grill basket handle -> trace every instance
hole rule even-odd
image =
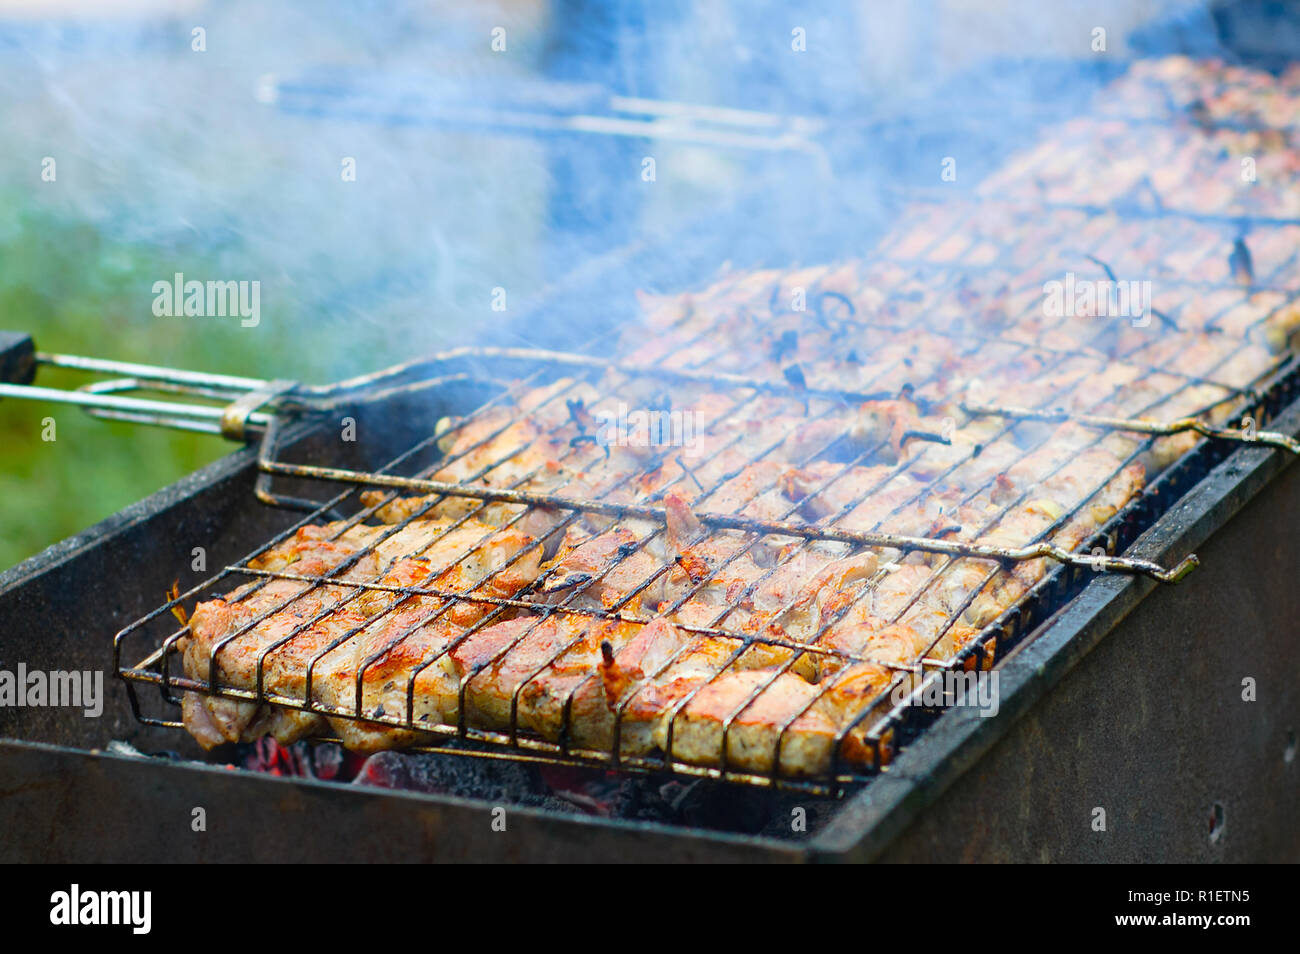
[[[0,381],[15,384],[30,384],[35,378],[36,370],[35,347],[32,337],[27,333],[0,330]]]

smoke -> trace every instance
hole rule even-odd
[[[587,339],[595,325],[630,314],[632,288],[682,288],[706,279],[726,260],[740,265],[804,263],[863,253],[911,187],[936,188],[943,157],[959,157],[956,190],[968,188],[1036,125],[1067,117],[1133,54],[1127,37],[1166,16],[1197,24],[1202,6],[1144,0],[1042,4],[1028,0],[784,3],[773,0],[630,3],[563,0],[487,4],[346,2],[131,4],[106,15],[97,4],[0,3],[0,113],[10,146],[0,155],[1,233],[21,232],[23,208],[91,225],[119,242],[151,249],[161,272],[141,284],[138,309],[123,319],[145,328],[153,321],[151,283],[180,271],[199,280],[260,282],[264,320],[247,334],[267,334],[288,376],[310,367],[339,378],[437,348],[469,342],[554,344]],[[704,141],[630,101],[636,98],[749,110],[783,117],[774,128],[704,125]],[[661,136],[598,133],[555,121],[576,114],[668,131]],[[1098,26],[1109,38],[1103,54],[1089,46]],[[58,164],[54,182],[40,178],[47,158]],[[195,323],[185,334],[214,335],[211,324]]]

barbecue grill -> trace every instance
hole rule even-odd
[[[94,728],[60,710],[0,710],[13,819],[61,818],[59,826],[32,825],[4,848],[18,858],[43,850],[59,857],[210,859],[313,854],[362,858],[763,858],[775,860],[947,857],[1194,858],[1296,856],[1300,837],[1286,808],[1294,792],[1296,693],[1295,596],[1287,581],[1297,563],[1295,455],[1300,453],[1300,364],[1287,347],[1296,295],[1295,220],[1229,199],[1210,211],[1188,207],[1146,176],[1096,203],[1081,183],[1025,185],[1009,171],[958,202],[924,195],[907,207],[896,233],[859,266],[892,310],[870,326],[880,336],[914,332],[919,314],[965,355],[1036,362],[1045,373],[1099,356],[1086,341],[1006,338],[953,315],[998,295],[1025,311],[1041,306],[1043,282],[1069,268],[1111,280],[1133,262],[1182,262],[1151,304],[1150,318],[1175,337],[1191,316],[1242,343],[1196,374],[1175,370],[1140,336],[1110,359],[1177,382],[1131,415],[1104,413],[1110,390],[1067,405],[1059,388],[1027,408],[971,387],[952,401],[940,374],[899,377],[896,365],[849,389],[816,360],[799,359],[796,336],[780,378],[763,373],[761,355],[691,359],[682,348],[639,361],[618,349],[619,327],[577,351],[464,347],[324,388],[39,352],[23,334],[0,339],[1,395],[77,404],[100,417],[214,433],[251,446],[0,577],[5,657],[48,668],[102,667],[111,628],[118,703]],[[597,610],[574,600],[582,585],[540,602],[532,591],[507,595],[345,577],[347,568],[446,499],[465,501],[470,516],[499,503],[516,515],[555,513],[554,542],[575,520],[641,521],[655,528],[604,566],[605,576],[672,528],[665,488],[647,502],[489,481],[482,470],[461,481],[437,476],[491,437],[448,451],[476,422],[493,421],[492,437],[520,422],[518,407],[540,395],[580,432],[565,453],[586,461],[608,453],[579,420],[583,403],[644,392],[661,381],[744,405],[797,406],[799,427],[877,400],[956,408],[968,420],[997,422],[995,434],[1036,433],[1039,447],[1055,422],[1144,438],[1111,476],[1174,434],[1203,438],[1075,547],[1051,539],[1095,498],[1088,493],[1025,546],[999,546],[940,531],[925,536],[800,518],[837,479],[827,476],[777,520],[708,506],[729,477],[700,481],[711,458],[678,464],[677,482],[696,484],[691,516],[706,531],[742,534],[745,552],[773,540],[895,552],[991,562],[916,663],[884,662],[892,678],[833,739],[831,770],[808,777],[784,770],[782,745],[807,707],[781,722],[767,772],[728,765],[728,735],[760,686],[723,721],[717,765],[676,757],[672,729],[661,753],[638,755],[607,751],[575,744],[568,703],[553,739],[520,723],[521,680],[504,727],[486,728],[467,717],[473,680],[511,647],[461,679],[455,721],[417,723],[413,688],[428,659],[407,675],[404,712],[367,709],[361,662],[352,695],[331,706],[311,695],[311,674],[338,642],[313,657],[301,696],[269,687],[267,659],[306,625],[260,650],[251,688],[221,680],[213,648],[206,680],[185,672],[181,659],[195,603],[276,580],[340,592],[317,618],[372,594],[390,597],[389,609],[422,598],[489,607],[470,634],[507,615],[648,623],[629,598]],[[328,738],[297,744],[292,780],[252,771],[219,772],[178,729],[186,692],[421,733],[406,755],[372,756],[360,779],[425,765],[478,783],[396,794],[320,780],[339,750]],[[263,558],[302,529],[337,521],[336,537],[411,494],[425,498],[349,560],[319,575],[266,566]],[[939,652],[938,642],[1001,571],[1038,559],[1052,568],[955,652]],[[181,804],[219,805],[265,840],[177,843],[153,823]],[[733,660],[756,647],[826,657],[848,667],[874,658],[728,625],[729,606],[714,620],[682,629],[734,643]],[[923,704],[949,672],[997,672],[1002,713],[984,720],[948,693]],[[858,316],[845,294],[814,289],[809,320],[833,339]],[[845,473],[876,455],[884,442],[835,439],[798,461],[831,460]],[[42,364],[108,376],[74,392],[31,384]],[[1244,380],[1232,372],[1248,344],[1268,344],[1276,359]],[[1261,702],[1232,709],[1220,700],[1246,676],[1259,682]],[[367,834],[327,850],[306,836],[324,825]],[[508,805],[515,837],[494,840],[492,791]],[[1116,817],[1114,838],[1099,840],[1087,822],[1098,804]],[[185,571],[194,540],[204,542],[216,572]],[[1215,396],[1176,416],[1160,409],[1201,389]],[[782,319],[783,275],[773,277],[770,318]],[[220,756],[252,766],[261,758],[246,745]],[[946,445],[945,433],[919,430],[903,439]],[[657,815],[636,813],[650,794],[670,805]],[[792,436],[782,432],[749,457],[756,462]],[[270,802],[280,805],[273,832],[258,819]],[[622,785],[615,809],[591,793]],[[674,569],[662,560],[634,591]],[[1170,651],[1169,634],[1184,634],[1191,650]],[[573,644],[560,644],[532,679]],[[337,440],[345,419],[359,439]],[[656,447],[655,465],[678,455]],[[129,564],[135,586],[116,583]]]
[[[218,685],[215,674],[208,685],[173,674],[178,641],[185,633],[184,627],[166,637],[153,652],[133,651],[131,639],[153,622],[170,620],[170,611],[195,600],[214,588],[234,587],[232,576],[241,574],[260,579],[285,579],[320,584],[335,576],[338,568],[322,577],[309,578],[290,570],[264,570],[249,566],[253,558],[309,522],[325,520],[328,511],[338,511],[355,492],[346,492],[321,505],[312,505],[298,498],[280,496],[271,489],[270,478],[279,475],[449,496],[463,495],[482,502],[495,501],[561,510],[575,515],[593,513],[616,518],[636,517],[666,523],[665,508],[578,499],[570,496],[442,482],[419,476],[405,477],[393,471],[429,453],[436,440],[429,436],[376,471],[358,471],[282,462],[276,458],[280,423],[254,410],[290,388],[283,382],[239,382],[191,379],[187,382],[165,369],[133,367],[125,369],[53,355],[42,359],[54,364],[74,364],[97,370],[125,370],[156,385],[165,382],[174,387],[202,387],[206,395],[224,386],[245,388],[245,395],[225,405],[219,425],[211,425],[211,409],[203,409],[207,425],[220,427],[223,434],[244,437],[250,424],[262,424],[263,431],[257,467],[262,472],[255,493],[260,500],[271,505],[310,510],[308,516],[280,534],[254,554],[216,574],[184,594],[178,595],[117,635],[114,669],[127,680],[133,710],[146,724],[180,727],[181,723],[143,715],[135,684],[160,685],[166,698],[179,706],[178,689],[226,694],[232,697],[322,712],[311,698],[286,698],[259,687],[250,692]],[[1010,561],[1049,557],[1071,567],[1141,573],[1166,582],[1178,581],[1195,567],[1195,556],[1187,556],[1172,570],[1144,560],[1110,556],[1103,553],[1078,555],[1044,541],[1020,549],[913,537],[887,533],[867,533],[784,522],[760,521],[740,515],[701,513],[697,516],[704,524],[752,533],[755,540],[764,535],[782,535],[808,540],[831,540],[859,546],[887,546],[906,551],[913,548],[956,556],[991,557]],[[514,723],[506,734],[476,730],[462,721],[460,725],[440,727],[463,737],[540,751],[569,760],[577,755],[561,746],[530,739]],[[1195,430],[1223,439],[1245,439],[1240,431],[1210,427],[1197,418],[1164,424],[1084,416],[1085,420],[1101,429],[1120,426],[1158,434]],[[153,413],[155,422],[196,426],[182,415],[199,412],[194,405],[151,406],[135,399],[91,409],[141,422],[142,414]],[[764,779],[746,774],[659,760],[617,758],[611,764],[621,768],[694,773],[760,783],[791,785],[790,779]],[[1008,617],[983,641],[972,645],[955,659],[955,664],[987,668],[995,658],[999,635],[1004,648],[1014,644],[1021,631]],[[567,608],[563,603],[553,609],[518,599],[483,596],[499,613],[509,607],[537,612],[539,621],[553,611],[589,617],[646,620],[626,615],[619,606],[609,613]],[[901,704],[869,734],[873,765],[885,765],[891,757],[894,728],[907,709]],[[434,595],[450,601],[469,601],[466,595],[420,587],[377,583],[358,583],[350,595],[354,598],[370,591],[392,592],[405,596]],[[530,354],[518,349],[501,352],[501,358],[537,365],[591,366],[593,360],[555,354]],[[439,374],[412,384],[380,388],[377,393],[363,392],[370,401],[397,393],[409,395],[467,377],[463,374]],[[724,628],[687,627],[691,631],[734,639],[738,652],[756,642],[790,646],[786,641]],[[1300,452],[1300,444],[1281,434],[1257,431],[1250,439]],[[406,716],[371,716],[367,722],[386,722],[416,730],[409,694]],[[1027,412],[985,405],[978,412],[1003,416],[1061,416],[1050,412]],[[400,531],[429,509],[428,505],[412,512],[384,532],[386,537]],[[381,500],[363,506],[359,516],[371,516],[396,496],[392,491]],[[386,371],[368,384],[406,376],[409,368]],[[258,662],[260,684],[267,657],[284,639],[264,649]],[[421,365],[446,365],[454,362],[457,356],[441,356]],[[822,650],[851,662],[863,660],[844,651]],[[352,716],[362,711],[360,671],[357,680],[357,700]],[[358,384],[350,381],[335,393],[356,393]],[[586,759],[597,764],[608,760],[599,753],[587,752]],[[827,787],[801,784],[801,788],[827,794]],[[846,784],[863,779],[840,775],[835,780]],[[610,569],[632,554],[621,551]],[[760,389],[749,383],[739,389],[752,393]],[[838,395],[839,398],[861,400],[865,395]],[[462,714],[465,689],[469,678],[461,682]],[[950,664],[932,661],[936,669],[945,670]],[[317,664],[328,652],[324,649],[312,662]],[[478,350],[471,355],[480,359],[489,356]],[[909,667],[898,666],[901,680]],[[432,749],[465,753],[464,749]],[[140,656],[140,661],[131,665],[131,657]],[[329,715],[347,714],[327,709]],[[712,382],[720,376],[705,374]]]
[[[552,852],[564,857],[576,842],[585,856],[613,855],[632,843],[640,855],[653,858],[659,851],[701,853],[706,857],[832,857],[880,851],[928,791],[955,775],[961,759],[972,758],[971,749],[991,745],[989,727],[1004,721],[966,718],[958,708],[942,715],[908,706],[890,714],[900,737],[908,740],[899,758],[858,793],[852,779],[839,779],[848,786],[848,795],[800,803],[827,821],[811,842],[785,844],[769,839],[744,839],[677,828],[669,841],[654,841],[644,823],[611,823],[517,810],[529,832],[525,854]],[[1190,592],[1192,607],[1173,599],[1182,619],[1200,613],[1210,620],[1236,617],[1237,607],[1214,597],[1195,599],[1204,589],[1179,587],[1155,594],[1156,582],[1141,583],[1142,574],[1100,575],[1089,567],[1066,565],[1046,579],[1041,589],[995,628],[997,648],[988,655],[1001,657],[1004,713],[1025,707],[1061,672],[1136,604],[1147,623],[1130,622],[1113,639],[1138,638],[1146,626],[1145,666],[1168,654],[1151,646],[1152,630],[1161,630],[1161,615],[1171,613],[1169,599]],[[112,583],[106,567],[126,559],[138,563],[155,584],[134,595],[135,607],[122,607],[128,613],[140,611],[145,624],[167,618],[166,608],[182,599],[144,611],[150,594],[166,588],[176,563],[159,560],[159,550],[167,548],[157,533],[158,520],[179,528],[177,539],[187,539],[186,532],[211,534],[214,521],[224,522],[224,514],[236,515],[232,525],[217,537],[231,537],[223,546],[237,550],[250,538],[257,539],[278,509],[248,506],[248,497],[268,493],[267,471],[259,472],[254,450],[238,452],[194,478],[195,489],[180,487],[162,494],[95,532],[102,540],[69,560],[56,552],[43,558],[44,569],[17,588],[7,588],[13,620],[29,619],[23,607],[45,605],[72,574],[104,581],[91,589]],[[1284,467],[1283,455],[1254,447],[1240,447],[1229,455],[1230,443],[1208,441],[1160,480],[1157,493],[1146,495],[1109,529],[1120,547],[1142,527],[1150,524],[1136,549],[1157,558],[1176,554],[1181,558],[1255,493],[1265,489],[1265,498],[1215,536],[1220,559],[1209,556],[1197,575],[1239,580],[1243,564],[1232,550],[1252,547],[1252,531],[1287,510],[1285,481],[1268,482]],[[128,814],[111,813],[109,824],[123,826],[140,857],[175,851],[175,845],[141,823],[154,813],[146,806],[160,795],[142,796],[152,785],[144,779],[163,773],[168,791],[179,785],[200,803],[215,796],[230,810],[256,814],[250,801],[267,796],[256,794],[262,784],[294,785],[294,792],[281,796],[301,814],[310,811],[315,824],[337,812],[355,812],[359,793],[353,789],[304,780],[288,781],[241,773],[248,787],[231,786],[232,778],[217,776],[191,762],[132,758],[17,741],[4,745],[15,779],[32,778],[31,797],[16,800],[15,811],[36,811],[41,794],[51,782],[50,764],[61,766],[53,778],[76,776],[77,802],[102,805],[110,795],[135,808]],[[435,828],[439,856],[493,856],[493,847],[472,834],[478,827],[489,833],[486,803],[469,808],[457,801],[425,796],[417,807],[407,799],[386,802],[392,796],[369,796],[381,801],[362,808],[377,832],[396,831],[413,822],[411,812]],[[311,458],[335,442],[311,424],[292,424],[275,441],[283,450]],[[138,666],[131,656],[120,656],[123,674],[133,677],[127,684],[131,706],[120,709],[139,713],[140,696],[132,683],[178,688],[178,676],[165,677],[156,666]],[[53,740],[73,740],[84,725],[80,719],[60,717],[59,710],[31,710],[20,713],[43,735]],[[898,856],[944,850],[943,822],[931,830],[928,821],[924,833],[893,846]],[[1257,609],[1261,633],[1252,627],[1240,635],[1265,640],[1259,651],[1279,652],[1266,638],[1269,624],[1286,625],[1276,618],[1286,611],[1286,599],[1279,594],[1279,600]],[[40,661],[45,627],[19,623],[26,629],[6,628],[20,636],[19,657]],[[111,717],[112,735],[143,744],[151,733],[119,713]],[[1295,376],[1289,373],[1270,394],[1269,403],[1285,408],[1295,396]],[[1078,688],[1062,699],[1059,686],[1050,698],[1077,716],[1090,687]],[[453,358],[445,369],[454,380],[441,390],[446,394],[475,395],[467,377],[451,369]],[[1220,776],[1220,798],[1235,806],[1255,803],[1246,790],[1233,791]],[[1222,744],[1241,758],[1251,758],[1251,748],[1227,744],[1240,722],[1224,719]],[[248,848],[229,844],[201,849],[196,857],[239,857]],[[1120,699],[1111,718],[1121,725],[1142,724]],[[946,808],[960,815],[974,805],[988,809],[989,793]],[[1281,724],[1264,733],[1257,728],[1238,737],[1276,743]],[[1292,408],[1275,421],[1279,428],[1300,430],[1300,415]],[[1175,511],[1150,521],[1179,497],[1184,487],[1195,488]],[[388,858],[390,849],[364,848],[355,857]],[[292,833],[270,838],[267,851],[293,843]],[[84,856],[76,840],[70,839],[61,849],[65,857]],[[302,501],[271,488],[274,499],[292,508]],[[511,758],[555,760],[554,755],[532,752],[511,754]],[[993,784],[1000,786],[1015,770],[1004,766]],[[1030,631],[1037,634],[1019,653],[1012,651]],[[1226,775],[1237,761],[1228,756],[1219,768]],[[93,666],[93,647],[85,646],[86,666]],[[1023,833],[1005,844],[1023,846],[1027,836]],[[1089,592],[1071,603],[1068,597],[1086,586]],[[169,721],[141,714],[146,725]],[[1128,849],[1136,854],[1149,846],[1137,841]],[[1286,673],[1285,646],[1276,671]],[[464,758],[465,750],[451,745],[446,748]],[[1284,758],[1273,751],[1276,766],[1285,766]],[[374,473],[387,469],[360,462]],[[1285,567],[1286,550],[1279,550],[1278,560]],[[95,610],[87,606],[81,613],[93,618]],[[21,853],[25,846],[20,839],[12,850]],[[103,855],[119,857],[120,846]],[[1130,569],[1157,562],[1125,564]],[[119,649],[131,634],[132,630],[119,639]],[[984,653],[984,643],[973,652],[978,657]],[[74,824],[73,830],[83,837],[86,831]],[[1030,720],[1049,719],[1050,715],[1036,715]],[[303,481],[290,478],[294,490]],[[693,771],[695,767],[679,765],[678,770]],[[344,504],[336,495],[330,506]],[[500,755],[486,748],[480,755]],[[1276,784],[1287,785],[1283,772]],[[213,546],[213,558],[218,559],[219,547]],[[522,850],[516,846],[505,848],[510,853]],[[1143,651],[1141,642],[1129,651]],[[1078,851],[1082,836],[1072,844]],[[1268,808],[1255,806],[1267,816]]]

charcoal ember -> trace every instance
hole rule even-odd
[[[538,771],[541,779],[553,796],[588,814],[604,817],[622,817],[626,815],[628,806],[635,796],[635,790],[628,785],[628,780],[614,773],[562,766],[558,767],[543,767]]]
[[[764,825],[753,833],[775,838],[799,838],[817,830],[832,816],[834,808],[838,803],[833,800],[792,795],[781,798],[771,806],[769,817]],[[796,809],[802,809],[802,824],[797,830],[794,824]]]
[[[325,780],[332,780],[339,779],[345,775],[346,767],[345,750],[339,745],[335,743],[322,743],[315,746],[311,754],[311,763],[316,777]]]
[[[699,781],[684,782],[676,780],[670,780],[657,788],[656,793],[666,809],[675,817],[692,789],[698,785]]]
[[[300,743],[286,747],[277,742],[273,737],[267,736],[254,742],[239,747],[239,763],[243,768],[268,774],[293,777],[314,777],[309,753],[306,747]]]
[[[675,807],[676,821],[681,824],[747,833],[758,833],[772,816],[771,793],[739,786],[721,785],[701,780],[690,785],[676,800]]]
[[[670,821],[672,810],[664,805],[645,804],[645,782],[597,769],[524,765],[494,760],[482,760],[438,753],[406,753],[387,751],[369,756],[359,768],[352,783],[409,791],[444,794],[566,813]]]
[[[409,790],[415,788],[407,760],[398,752],[382,751],[368,757],[351,783],[355,784],[403,790]]]
[[[834,801],[717,783],[709,780],[635,774],[628,775],[597,768],[520,764],[507,761],[479,759],[444,753],[383,751],[367,756],[348,751],[336,743],[299,743],[285,747],[268,738],[239,747],[239,762],[243,767],[271,774],[301,776],[394,790],[447,795],[563,813],[662,823],[787,838],[804,836],[792,826],[793,810],[802,807],[807,831],[817,830]]]
[[[369,756],[361,766],[352,783],[413,791],[444,794],[540,806],[547,799],[532,767],[505,762],[480,760],[435,753],[405,753],[393,751],[382,751]]]

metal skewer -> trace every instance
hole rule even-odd
[[[1158,422],[1074,413],[1059,409],[1033,409],[1005,406],[964,403],[959,405],[964,412],[977,416],[999,416],[1030,420],[1053,421],[1072,421],[1086,426],[1114,430],[1130,431],[1155,435],[1170,435],[1192,430],[1206,437],[1262,444],[1283,449],[1300,456],[1300,441],[1279,432],[1254,430],[1249,427],[1241,429],[1215,427],[1198,418],[1186,417],[1167,422]]]
[[[497,348],[463,348],[322,388],[304,387],[293,382],[185,371],[156,366],[33,351],[34,364],[124,376],[70,390],[0,382],[0,395],[78,405],[95,416],[215,434],[234,440],[249,440],[257,430],[263,436],[258,468],[266,475],[283,475],[413,491],[667,523],[665,508],[475,486],[328,467],[283,463],[273,459],[282,413],[319,413],[444,384],[448,378],[425,379],[401,386],[384,386],[418,369],[461,357],[501,357],[641,374],[652,370],[581,355],[525,349]],[[1144,575],[1163,582],[1179,582],[1199,564],[1193,553],[1171,569],[1141,559],[1076,554],[1045,542],[1017,549],[887,533],[852,531],[702,512],[695,517],[708,526],[754,533],[1006,561],[1046,558],[1070,565]],[[1256,432],[1251,436],[1189,418],[1166,424],[1070,414],[1066,412],[963,404],[966,412],[1045,420],[1076,420],[1088,426],[1163,434],[1194,430],[1205,435],[1262,443],[1300,453],[1300,442],[1273,432]],[[724,383],[807,395],[809,391],[755,381],[735,375],[702,373],[683,375],[707,383]],[[121,396],[117,391],[156,390],[225,401],[222,406]],[[845,400],[882,397],[837,392]]]
[[[1163,582],[1178,582],[1200,564],[1194,553],[1171,569],[1141,559],[1075,554],[1047,542],[1016,548],[1002,547],[888,533],[852,531],[783,522],[759,520],[727,514],[696,513],[696,520],[716,528],[846,543],[856,545],[940,553],[948,555],[1010,561],[1020,561],[1044,557],[1075,566],[1145,575]],[[664,507],[624,504],[525,491],[480,487],[423,478],[413,478],[311,465],[292,464],[275,461],[265,446],[258,463],[263,473],[414,491],[423,494],[435,494],[616,517],[643,519],[667,524],[667,512]]]

